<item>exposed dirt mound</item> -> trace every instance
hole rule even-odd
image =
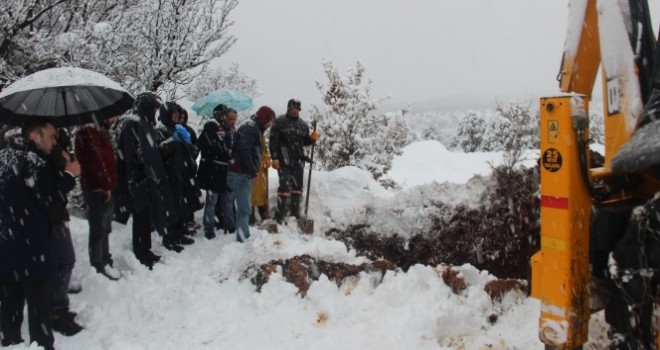
[[[257,267],[246,271],[244,275],[253,275],[251,281],[257,286],[257,290],[261,291],[262,286],[268,282],[272,273],[277,272],[279,267],[284,278],[298,288],[298,295],[304,298],[311,284],[323,274],[339,286],[345,283],[362,272],[380,273],[381,280],[387,270],[392,271],[397,268],[393,263],[383,260],[357,265],[342,263],[333,263],[316,259],[306,254],[283,260],[275,260]],[[527,284],[523,281],[506,279],[504,280],[494,280],[489,282],[484,286],[484,290],[494,302],[501,302],[504,295],[510,291],[520,291],[525,292]],[[442,278],[445,284],[450,287],[454,294],[461,294],[468,286],[459,269],[455,267],[443,265],[437,268],[438,278]],[[497,321],[497,315],[493,315],[491,322]]]
[[[539,221],[538,172],[535,168],[508,172],[505,168],[495,168],[493,174],[496,184],[483,195],[482,204],[476,208],[461,206],[455,207],[449,220],[444,220],[440,214],[433,228],[428,234],[412,236],[408,241],[399,235],[387,236],[372,231],[367,225],[352,226],[342,230],[334,229],[326,234],[344,242],[361,254],[373,260],[384,259],[392,262],[404,270],[415,264],[421,264],[434,266],[439,264],[460,265],[467,263],[501,278],[529,279],[529,257],[539,249],[540,234]]]
[[[299,294],[304,297],[312,281],[317,280],[323,274],[340,286],[347,277],[355,276],[362,272],[379,272],[383,276],[387,270],[395,270],[396,266],[391,262],[383,260],[376,261],[359,265],[352,265],[344,263],[335,263],[318,260],[306,254],[283,260],[275,260],[257,267],[256,275],[251,280],[257,287],[258,292],[264,284],[267,283],[271,274],[276,271],[278,266],[281,267],[283,276],[290,282],[297,286],[299,290]]]

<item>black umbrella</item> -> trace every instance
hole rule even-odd
[[[100,73],[80,68],[64,67],[43,70],[25,77],[13,83],[0,92],[0,122],[21,127],[26,117],[39,117],[49,120],[57,127],[63,127],[79,125],[94,122],[98,124],[107,118],[120,115],[133,107],[134,100],[127,91],[117,83]]]

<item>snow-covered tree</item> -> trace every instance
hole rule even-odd
[[[42,68],[45,62],[52,66],[72,65],[99,71],[122,83],[128,90],[137,93],[145,90],[163,93],[172,99],[179,85],[191,83],[197,68],[202,70],[210,60],[222,56],[234,43],[236,38],[228,32],[232,23],[229,19],[230,12],[238,5],[238,0],[71,0],[67,1],[45,0],[32,0],[28,1],[8,0],[0,5],[0,18],[3,31],[0,38],[0,68],[4,81],[9,81]]]
[[[533,113],[528,105],[524,105],[517,103],[508,103],[503,105],[499,104],[497,110],[502,119],[508,121],[507,138],[503,138],[503,147],[504,153],[503,157],[505,169],[511,171],[522,159],[523,153],[525,150],[538,148],[540,144],[539,127],[539,118],[538,113]]]
[[[316,82],[317,87],[324,99],[322,107],[312,106],[311,118],[318,122],[319,133],[323,135],[318,142],[318,160],[324,169],[331,170],[346,166],[356,166],[371,172],[375,179],[381,179],[390,168],[392,159],[395,155],[401,154],[401,149],[413,137],[403,121],[403,113],[391,115],[379,115],[375,113],[377,101],[370,99],[370,81],[364,78],[365,67],[359,62],[343,77],[330,61],[324,60],[323,67],[328,81],[327,85]]]
[[[466,152],[474,152],[481,151],[485,133],[486,135],[487,123],[484,115],[471,112],[468,113],[460,122],[457,131],[456,136],[451,140],[450,145],[453,148],[459,148]]]
[[[141,2],[139,9],[130,15],[136,35],[131,46],[136,50],[124,53],[136,63],[126,66],[128,85],[132,90],[164,91],[169,97],[173,97],[173,93],[177,85],[190,83],[194,77],[189,73],[192,68],[202,67],[212,59],[221,56],[235,43],[236,38],[227,32],[232,23],[228,16],[238,4],[238,0],[152,0]]]
[[[13,81],[23,76],[55,65],[54,57],[48,53],[52,44],[48,41],[60,32],[58,28],[48,28],[45,23],[52,21],[53,16],[57,18],[56,14],[66,6],[67,1],[63,0],[2,0],[0,4],[0,86]]]
[[[532,111],[529,106],[518,103],[512,102],[504,104],[499,104],[495,114],[468,112],[467,116],[460,121],[456,134],[449,143],[451,147],[460,149],[466,152],[473,152],[482,151],[486,152],[495,151],[504,151],[513,157],[511,161],[518,160],[522,150],[538,148],[539,144],[539,122],[538,113]]]
[[[600,144],[604,144],[604,120],[602,112],[603,111],[590,109],[590,126],[589,124],[590,139],[594,142]]]
[[[227,70],[221,67],[207,68],[200,73],[186,89],[188,99],[195,101],[205,96],[212,91],[223,88],[244,93],[254,98],[260,95],[256,80],[240,71],[240,67],[238,63],[233,62]]]

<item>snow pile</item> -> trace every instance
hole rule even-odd
[[[391,178],[404,187],[408,189],[415,186],[435,182],[465,183],[475,175],[486,175],[491,173],[492,168],[502,164],[502,152],[455,153],[448,151],[446,147],[437,141],[429,140],[430,141],[415,142],[403,148],[403,155],[393,159],[392,168],[388,174]],[[538,156],[538,151],[530,151],[526,155],[522,164],[528,167],[534,165]]]

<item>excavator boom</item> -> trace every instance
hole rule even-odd
[[[639,137],[660,137],[660,126],[657,134],[635,132],[643,124],[644,108],[653,90],[653,65],[656,60],[656,40],[651,26],[648,3],[644,0],[571,0],[569,6],[569,22],[559,78],[561,93],[540,100],[541,162],[541,249],[532,258],[532,296],[541,300],[539,336],[549,349],[573,349],[581,347],[588,339],[588,324],[591,312],[589,285],[595,275],[606,275],[608,255],[622,236],[634,204],[648,200],[660,189],[660,182],[650,165],[660,163],[660,148],[650,151],[634,145],[649,143]],[[589,106],[598,72],[602,80],[605,154],[603,166],[596,168],[590,166],[589,133]],[[641,151],[647,152],[649,161],[643,164],[638,161]],[[593,227],[605,227],[602,233]]]

